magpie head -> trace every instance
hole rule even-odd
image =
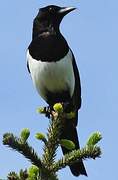
[[[58,30],[59,28],[59,26],[64,16],[70,12],[76,9],[77,8],[71,7],[61,7],[53,5],[50,5],[39,9],[39,11],[35,19],[34,20],[34,25],[37,29],[37,31],[41,31],[39,32],[46,30],[46,28],[53,27],[53,28]]]

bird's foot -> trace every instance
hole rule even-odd
[[[45,115],[47,118],[51,118],[50,117],[52,111],[52,107],[48,106],[46,107],[44,107]]]

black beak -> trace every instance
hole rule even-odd
[[[76,9],[75,7],[62,7],[58,12],[59,14],[64,16],[70,12]]]

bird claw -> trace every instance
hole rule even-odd
[[[47,118],[50,118],[51,112],[52,110],[50,106],[46,106],[48,107],[44,107],[45,115]]]

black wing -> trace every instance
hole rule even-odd
[[[77,126],[78,118],[78,110],[80,109],[81,105],[81,85],[79,72],[76,64],[75,58],[72,52],[73,59],[72,60],[72,61],[74,73],[75,79],[75,86],[73,95],[72,99],[72,103],[74,108],[75,111],[76,109],[76,118],[74,124],[76,126]]]
[[[27,60],[27,68],[29,73],[30,73],[29,64]]]
[[[76,64],[75,58],[73,54],[72,52],[72,54],[73,58],[72,61],[74,73],[75,79],[75,87],[73,97],[74,103],[77,109],[79,110],[81,106],[81,85],[79,72]]]

